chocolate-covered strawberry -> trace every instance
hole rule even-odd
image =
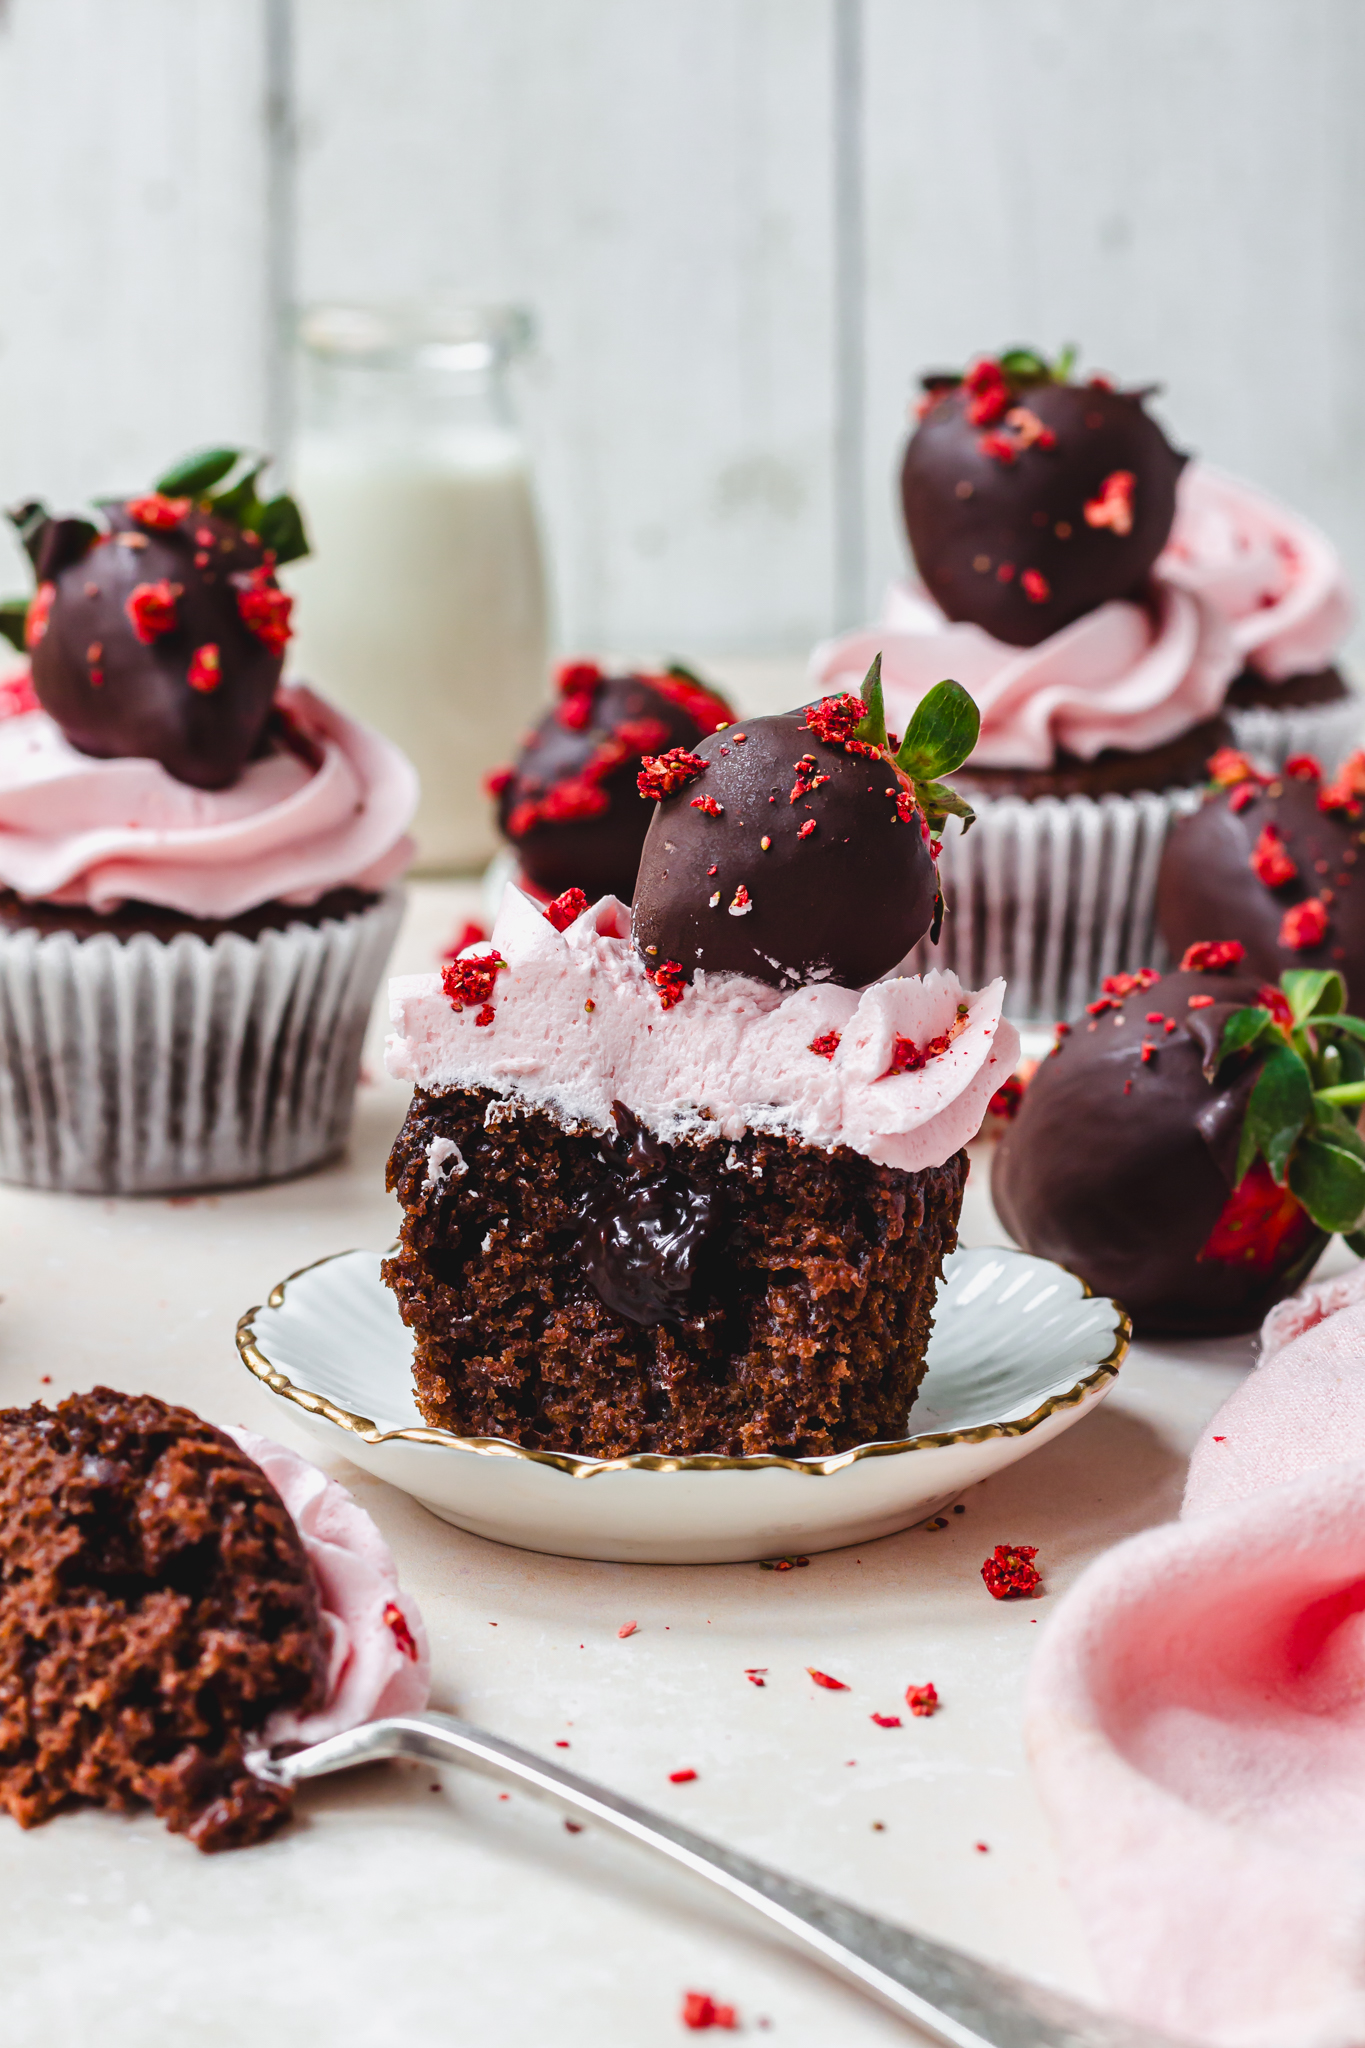
[[[1178,821],[1164,849],[1157,893],[1157,920],[1168,948],[1177,957],[1199,932],[1217,929],[1242,942],[1250,972],[1273,980],[1288,965],[1337,969],[1354,1001],[1365,1000],[1365,753],[1356,753],[1329,779],[1309,755],[1294,756],[1274,777],[1261,773],[1246,755],[1227,748],[1214,755],[1208,765],[1213,782],[1199,809]]]
[[[75,748],[98,758],[156,759],[179,781],[208,790],[233,784],[261,742],[281,674],[292,600],[277,585],[275,568],[308,551],[297,509],[286,496],[261,503],[255,492],[263,464],[243,466],[240,450],[215,450],[189,459],[162,477],[149,494],[101,504],[98,519],[53,516],[37,501],[11,511],[35,570],[38,591],[24,609],[22,635],[14,630],[12,605],[1,625],[31,651],[35,695]]]
[[[845,694],[788,714],[745,720],[688,750],[677,749],[646,762],[639,778],[641,794],[658,799],[641,858],[631,923],[636,947],[665,993],[703,970],[737,972],[784,987],[823,979],[858,988],[892,970],[938,920],[937,835],[949,811],[971,822],[970,807],[937,779],[960,765],[976,742],[979,721],[972,699],[953,681],[940,684],[924,698],[899,747],[885,729],[878,657],[858,698]]]
[[[1172,527],[1178,477],[1185,460],[1143,408],[1143,393],[1118,391],[1104,378],[1071,383],[1069,355],[1052,366],[1033,351],[1018,349],[977,361],[966,373],[926,376],[920,421],[905,450],[901,483],[907,535],[921,579],[948,619],[975,623],[1004,643],[1030,647],[1111,599],[1137,596]]]
[[[689,746],[732,721],[735,714],[723,698],[680,665],[663,672],[609,676],[593,663],[575,662],[561,666],[556,678],[557,701],[526,736],[515,764],[488,777],[488,788],[497,801],[499,828],[517,853],[523,876],[548,897],[577,886],[593,900],[609,893],[630,902],[649,818],[639,801],[635,782],[644,756]]]
[[[1172,974],[1148,970],[1112,977],[1081,1019],[1058,1029],[1057,1043],[1034,1075],[995,1156],[991,1192],[1003,1224],[1027,1250],[1063,1264],[1129,1309],[1139,1333],[1200,1335],[1251,1328],[1305,1277],[1332,1232],[1343,1232],[1356,1250],[1365,1200],[1365,1147],[1353,1123],[1365,1096],[1365,1021],[1344,1015],[1341,979],[1328,971],[1290,971],[1277,988],[1246,974],[1241,945],[1230,941],[1195,944]]]

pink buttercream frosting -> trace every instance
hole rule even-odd
[[[1087,761],[1109,747],[1136,752],[1163,745],[1220,711],[1229,683],[1248,664],[1272,681],[1327,664],[1349,627],[1354,613],[1339,559],[1328,541],[1311,525],[1250,486],[1196,463],[1182,473],[1172,537],[1154,569],[1149,602],[1110,601],[1029,649],[1002,643],[974,625],[950,622],[921,587],[907,579],[889,590],[881,623],[824,643],[812,654],[812,677],[825,690],[856,688],[873,656],[880,649],[888,718],[902,726],[926,691],[946,675],[957,678],[977,701],[983,722],[973,761],[982,767],[1049,768],[1061,751]]]
[[[267,1745],[316,1742],[377,1717],[421,1710],[430,1692],[430,1655],[423,1621],[415,1601],[400,1588],[395,1560],[375,1524],[348,1491],[297,1452],[242,1427],[229,1427],[226,1432],[266,1474],[298,1529],[318,1585],[329,1648],[327,1691],[323,1708],[305,1717],[282,1711],[271,1718],[262,1734]]]
[[[0,883],[27,899],[86,906],[104,914],[129,897],[209,920],[230,918],[270,900],[306,906],[338,886],[380,890],[404,870],[414,850],[406,832],[419,794],[416,771],[396,746],[301,685],[283,686],[276,701],[317,755],[316,764],[282,743],[250,764],[231,788],[208,792],[177,781],[159,763],[145,758],[95,759],[72,748],[54,721],[40,709],[0,717]]]
[[[750,1129],[787,1134],[826,1150],[844,1144],[876,1162],[911,1171],[943,1162],[976,1134],[991,1096],[1012,1072],[1018,1056],[1018,1035],[1002,1015],[1004,980],[970,993],[947,971],[883,980],[861,991],[820,983],[788,993],[740,975],[698,973],[676,1006],[665,1011],[630,942],[629,910],[608,895],[560,934],[529,899],[509,885],[489,945],[467,949],[462,959],[493,953],[508,963],[493,982],[491,1023],[478,1024],[478,1007],[454,1008],[436,975],[398,977],[389,983],[393,1023],[386,1062],[392,1075],[432,1090],[481,1088],[535,1104],[571,1124],[612,1132],[612,1103],[619,1100],[665,1141],[701,1136],[737,1138]],[[951,1041],[917,1070],[890,1074],[896,1035],[922,1048],[951,1032]],[[464,1168],[456,1157],[431,1160],[432,1179]],[[840,1034],[832,1059],[811,1051],[812,1040]]]

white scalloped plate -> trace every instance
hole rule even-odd
[[[911,1416],[917,1434],[819,1459],[639,1456],[608,1462],[526,1450],[496,1438],[462,1438],[422,1425],[411,1386],[412,1339],[380,1274],[381,1253],[354,1251],[333,1256],[291,1277],[240,1320],[236,1341],[244,1363],[322,1443],[418,1499],[440,1517],[484,1537],[535,1551],[614,1561],[676,1563],[743,1561],[836,1548],[892,1533],[931,1516],[964,1490],[1048,1442],[1106,1396],[1127,1350],[1130,1322],[1117,1303],[1092,1295],[1065,1269],[1011,1248],[970,1248],[950,1256],[939,1293],[926,1376]]]

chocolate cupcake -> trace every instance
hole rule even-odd
[[[137,1193],[248,1183],[300,1172],[334,1155],[346,1140],[367,1010],[397,927],[417,779],[399,751],[304,688],[279,682],[292,605],[274,570],[307,546],[292,502],[256,498],[259,469],[224,449],[179,465],[153,492],[101,506],[94,517],[53,517],[35,503],[13,513],[35,568],[38,590],[9,629],[31,654],[31,670],[0,689],[0,1178],[79,1191]]]
[[[292,1793],[253,1772],[250,1753],[279,1743],[316,1740],[385,1712],[413,1710],[426,1702],[429,1669],[421,1617],[400,1591],[388,1548],[350,1496],[295,1453],[245,1431],[225,1432],[157,1399],[98,1388],[48,1409],[41,1404],[0,1414],[0,1805],[27,1829],[81,1804],[125,1812],[145,1806],[205,1853],[248,1845],[272,1835],[289,1816]]]
[[[438,976],[394,981],[390,1071],[417,1085],[388,1167],[404,1213],[399,1246],[383,1270],[415,1339],[415,1392],[424,1420],[436,1427],[574,1455],[821,1455],[903,1435],[924,1367],[938,1275],[955,1242],[969,1140],[1017,1057],[1017,1035],[1001,1018],[1002,984],[971,993],[951,975],[882,979],[937,915],[933,832],[943,816],[937,774],[970,746],[975,719],[957,691],[939,692],[899,750],[890,749],[873,686],[866,706],[855,697],[737,726],[645,762],[639,781],[653,807],[632,914],[610,897],[566,919],[509,887],[490,944],[469,949]],[[896,886],[874,902],[866,884],[877,872]]]
[[[1116,389],[1107,378],[1074,381],[1069,357],[1052,366],[1033,351],[1015,349],[957,375],[930,376],[902,468],[905,520],[919,578],[889,591],[882,624],[817,648],[812,670],[821,687],[839,687],[881,647],[890,716],[903,719],[933,681],[954,674],[982,708],[981,742],[954,784],[970,795],[981,823],[972,843],[950,831],[943,868],[958,910],[934,954],[971,977],[1007,973],[1012,1016],[1040,1022],[1078,1007],[1108,974],[1148,958],[1154,941],[1153,885],[1162,842],[1213,751],[1248,738],[1275,763],[1305,745],[1332,765],[1347,748],[1358,710],[1330,663],[1351,615],[1339,567],[1325,542],[1288,512],[1175,451],[1145,407],[1148,391]]]
[[[1311,756],[1293,756],[1277,776],[1263,774],[1245,754],[1228,749],[1210,759],[1213,782],[1198,810],[1177,822],[1162,856],[1157,902],[1160,933],[1173,956],[1179,957],[1200,931],[1219,930],[1242,943],[1248,971],[1272,981],[1287,967],[1335,969],[1356,1001],[1365,996],[1365,871],[1360,867],[1365,838],[1365,753],[1357,753],[1329,780]]]
[[[1129,1309],[1139,1335],[1206,1335],[1249,1329],[1305,1278],[1334,1230],[1355,1238],[1365,1206],[1365,1149],[1353,1121],[1365,1096],[1365,1065],[1354,1020],[1341,1027],[1342,988],[1335,974],[1287,973],[1280,988],[1249,976],[1238,942],[1196,943],[1171,974],[1145,969],[1113,977],[1081,1017],[1059,1028],[1052,1054],[1040,1062],[996,1151],[991,1190],[1002,1223],[1025,1249],[1061,1263]]]
[[[639,802],[636,781],[643,757],[693,745],[732,721],[734,713],[722,697],[684,668],[609,676],[593,663],[573,662],[562,666],[556,676],[557,701],[526,737],[516,762],[489,777],[489,792],[496,798],[499,829],[517,857],[519,886],[544,901],[577,887],[593,900],[608,893],[629,902],[650,815]]]

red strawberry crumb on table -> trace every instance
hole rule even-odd
[[[810,1044],[808,1049],[812,1054],[831,1061],[841,1041],[841,1034],[837,1031],[832,1030],[818,1036]]]
[[[186,678],[190,687],[202,693],[209,693],[217,689],[222,680],[222,670],[220,650],[215,643],[205,643],[193,651]]]
[[[1257,787],[1268,780],[1257,768],[1246,753],[1236,749],[1226,747],[1219,749],[1211,756],[1206,765],[1209,778],[1216,787],[1228,788],[1247,783]]]
[[[746,1680],[755,1686],[761,1688],[765,1686],[768,1667],[745,1667],[744,1674]]]
[[[1033,1596],[1041,1581],[1041,1576],[1031,1561],[1037,1554],[1037,1546],[996,1545],[992,1556],[982,1564],[981,1575],[992,1597],[1001,1600]]]
[[[415,1662],[419,1656],[418,1647],[401,1608],[395,1602],[389,1601],[383,1611],[383,1620],[393,1634],[397,1647],[403,1655]]]
[[[855,729],[865,715],[865,708],[859,698],[848,693],[837,696],[828,696],[806,710],[806,726],[822,740],[829,744],[846,746],[853,737]]]
[[[170,498],[157,491],[144,496],[128,500],[126,509],[130,517],[138,524],[156,530],[168,530],[177,525],[190,509],[190,500],[186,498]]]
[[[1295,950],[1303,950],[1321,945],[1327,931],[1328,915],[1326,904],[1319,898],[1310,898],[1286,911],[1278,935],[1280,945]]]
[[[705,815],[712,817],[718,817],[723,815],[723,807],[714,797],[703,795],[692,799],[690,807],[700,810]]]
[[[1187,948],[1180,962],[1180,971],[1224,972],[1240,963],[1245,956],[1245,947],[1237,940],[1195,942]]]
[[[1095,529],[1107,528],[1117,536],[1126,536],[1132,531],[1135,476],[1132,471],[1118,470],[1111,473],[1104,479],[1097,497],[1084,503],[1084,516],[1087,524]]]
[[[685,984],[681,964],[675,961],[667,961],[655,970],[647,971],[647,978],[653,983],[659,992],[661,1007],[666,1011],[680,1002],[685,992]]]
[[[660,800],[679,791],[705,771],[708,764],[703,758],[680,747],[676,747],[661,755],[645,755],[637,779],[637,786],[642,797],[651,800]]]
[[[485,954],[469,959],[456,959],[443,965],[441,979],[443,992],[456,1010],[487,1004],[491,997],[496,976],[506,965],[499,955]]]
[[[870,1719],[877,1725],[884,1728],[898,1728],[903,1725],[901,1717],[893,1715],[885,1715],[875,1712],[870,1715]]]
[[[1283,771],[1284,775],[1292,779],[1308,781],[1322,781],[1322,767],[1316,758],[1308,754],[1299,754],[1289,757],[1284,764]]]
[[[291,636],[292,596],[269,582],[270,570],[262,567],[253,572],[245,587],[239,589],[237,600],[239,614],[247,628],[276,655],[282,654]]]
[[[618,1639],[625,1640],[638,1631],[638,1623],[632,1620],[621,1625],[617,1630]]]
[[[584,891],[575,885],[548,903],[542,914],[557,931],[562,933],[589,908],[589,901]]]
[[[1273,823],[1266,823],[1249,857],[1249,863],[1258,880],[1268,888],[1282,887],[1297,878],[1298,868],[1285,846],[1278,828]]]
[[[684,1768],[669,1773],[669,1781],[677,1784],[695,1781],[698,1775],[695,1769],[689,1768]]]
[[[137,639],[142,645],[150,645],[160,636],[174,629],[176,622],[175,604],[177,589],[166,579],[153,583],[140,583],[134,587],[125,603],[125,610]]]
[[[973,1845],[975,1851],[979,1853],[989,1853],[988,1844],[982,1841],[978,1841]]]
[[[1051,596],[1050,586],[1045,576],[1038,569],[1028,568],[1022,572],[1020,580],[1022,591],[1028,601],[1041,604],[1047,602]]]
[[[707,1993],[688,1991],[684,1995],[681,2016],[683,2025],[689,2029],[699,2031],[715,2028],[723,2030],[737,2030],[739,2025],[735,2007],[729,2005],[719,2004]]]
[[[808,1673],[816,1685],[824,1689],[835,1690],[846,1690],[850,1689],[846,1683],[813,1667],[807,1667]]]
[[[931,1717],[937,1710],[941,1702],[932,1682],[921,1686],[912,1686],[907,1689],[906,1700],[912,1714],[917,1717]]]

